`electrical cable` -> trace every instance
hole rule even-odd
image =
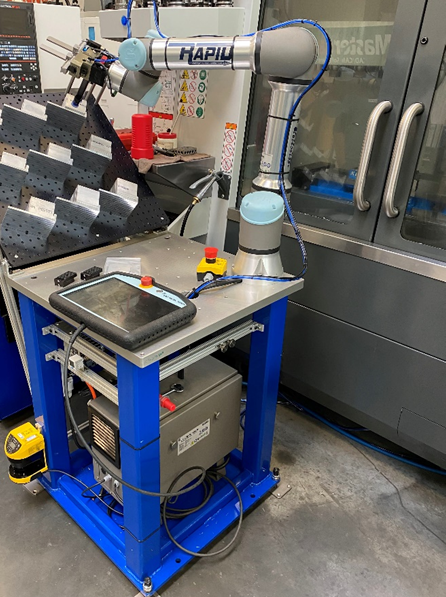
[[[230,542],[224,547],[214,552],[208,553],[195,552],[188,549],[181,545],[174,537],[167,523],[167,500],[164,501],[161,511],[162,517],[166,532],[169,538],[175,546],[185,553],[194,557],[203,558],[211,557],[219,555],[229,550],[238,538],[243,520],[243,507],[242,498],[239,490],[234,482],[230,478],[216,470],[211,473],[232,486],[237,496],[240,510],[237,527],[234,535]],[[182,477],[186,474],[186,470],[177,476],[171,484],[168,491],[171,491]]]
[[[280,394],[286,401],[299,410],[309,415],[347,438],[360,444],[361,445],[374,451],[419,469],[445,476],[446,476],[446,470],[431,467],[421,464],[381,447],[375,445],[354,435],[348,431],[324,418],[324,417],[299,403],[296,403],[283,394]]]
[[[220,465],[216,465],[210,469],[211,471],[212,472],[219,471],[225,468],[229,464],[230,460],[230,456],[228,455],[223,461]]]
[[[161,38],[165,39],[166,37],[161,31],[159,25],[159,15],[158,8],[156,0],[153,0],[154,20],[155,27],[157,31]]]
[[[95,400],[97,397],[96,390],[87,382],[85,382],[88,389],[89,390],[93,400]]]
[[[188,515],[196,512],[203,508],[207,504],[214,493],[214,486],[212,480],[212,474],[221,471],[229,464],[230,456],[228,455],[220,465],[216,464],[209,470],[203,483],[204,491],[204,496],[202,502],[197,506],[190,508],[183,509],[173,508],[168,508],[178,500],[178,498],[172,498],[167,500],[168,504],[167,517],[169,519],[182,519]]]
[[[105,481],[105,477],[103,480],[94,484],[90,486],[85,488],[81,493],[82,497],[89,499],[93,499],[93,500],[97,497],[96,494],[91,490],[94,489],[94,488],[99,486]],[[90,496],[85,495],[85,491],[86,493],[88,491],[92,491],[90,492],[94,494]]]
[[[190,492],[203,483],[207,473],[206,469],[200,466],[189,467],[184,473],[196,470],[201,472],[199,478],[191,485],[183,489],[173,493],[169,492],[166,493],[150,491],[139,488],[129,483],[118,476],[95,454],[83,436],[78,426],[72,411],[68,396],[68,365],[70,356],[74,343],[79,336],[86,328],[86,324],[81,324],[73,333],[67,347],[62,369],[62,378],[64,397],[68,416],[78,436],[80,442],[90,455],[97,463],[105,473],[108,473],[114,479],[122,485],[132,490],[147,496],[168,498],[183,495]]]
[[[131,12],[132,8],[133,0],[128,0],[127,9],[126,19],[127,31],[127,38],[131,38],[132,33],[131,30]]]
[[[174,504],[178,498],[173,498],[167,499],[166,514],[167,519],[182,519],[189,515],[199,511],[209,502],[214,493],[214,485],[211,478],[208,473],[203,481],[204,495],[202,502],[198,505],[194,507],[182,509],[180,508],[172,508],[168,505]]]
[[[284,395],[283,393],[279,392],[279,397],[283,400],[276,403],[279,405],[293,405],[297,410],[301,410],[303,413],[305,407],[299,403],[293,401]],[[330,419],[326,418],[328,422],[332,423],[341,429],[345,431],[356,432],[370,432],[370,429],[360,426],[351,427],[345,426],[335,422]]]
[[[195,203],[191,203],[188,207],[183,219],[179,236],[184,236],[184,234],[188,219],[195,205]]]
[[[267,31],[273,30],[295,24],[308,24],[318,29],[324,36],[327,48],[324,62],[320,70],[310,83],[298,97],[291,109],[287,123],[282,148],[279,174],[280,178],[280,187],[286,211],[302,253],[303,263],[303,267],[297,278],[301,277],[306,274],[307,266],[307,254],[305,246],[291,206],[286,193],[284,177],[285,161],[293,117],[298,106],[303,98],[317,83],[321,78],[326,69],[331,58],[331,54],[332,50],[331,41],[325,29],[315,21],[306,19],[296,19],[268,28]]]
[[[44,472],[53,473],[58,473],[66,476],[75,481],[81,485],[85,488],[82,493],[82,496],[88,499],[98,499],[105,507],[109,508],[109,504],[108,504],[98,495],[93,492],[92,488],[98,485],[100,483],[94,484],[96,485],[89,486],[78,478],[62,470],[58,469],[49,469]],[[85,496],[84,494],[88,489],[94,496]],[[114,512],[122,516],[123,513],[113,509],[113,513]]]
[[[246,415],[246,408],[245,408],[241,411],[240,416],[240,426],[243,431],[245,430],[244,420]]]

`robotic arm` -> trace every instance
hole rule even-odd
[[[304,270],[306,262],[305,251],[286,196],[291,187],[289,174],[300,110],[299,99],[313,81],[303,78],[316,61],[318,54],[317,40],[307,29],[300,27],[286,27],[267,31],[260,31],[251,36],[221,37],[169,38],[147,37],[143,39],[129,38],[120,45],[118,57],[113,56],[98,44],[88,40],[73,48],[52,38],[48,40],[70,51],[65,56],[46,47],[42,48],[65,60],[61,71],[71,74],[72,78],[67,90],[69,92],[76,77],[84,79],[72,103],[75,107],[90,96],[95,85],[100,84],[103,92],[108,86],[113,93],[121,93],[148,106],[155,106],[162,88],[158,80],[161,70],[205,69],[247,70],[268,76],[272,92],[259,174],[253,182],[253,190],[273,192],[256,194],[255,201],[249,195],[244,198],[241,208],[241,232],[239,249],[234,266],[234,274],[280,278],[283,274],[279,251],[284,208],[276,196],[281,193],[304,257]],[[319,77],[328,62],[330,51],[329,37],[324,33],[327,43],[327,58]]]
[[[128,70],[147,72],[193,68],[241,70],[251,70],[255,73],[291,80],[301,77],[313,64],[317,56],[317,43],[313,35],[306,29],[292,27],[272,31],[258,32],[252,36],[237,36],[233,38],[217,37],[179,38],[166,38],[162,39],[150,38],[141,39],[131,38],[124,41],[119,48],[119,60]]]
[[[49,41],[67,50],[67,55],[46,46],[41,48],[65,60],[61,71],[72,75],[67,91],[71,90],[75,77],[83,80],[73,100],[73,106],[77,107],[83,99],[88,99],[96,85],[102,85],[101,95],[108,86],[113,94],[120,93],[150,107],[156,104],[162,89],[158,79],[162,70],[182,70],[186,68],[195,68],[237,70],[250,70],[255,73],[269,76],[272,93],[264,145],[259,174],[253,183],[254,188],[280,192],[281,169],[286,191],[292,188],[288,178],[298,119],[298,110],[293,114],[284,163],[281,168],[282,149],[280,145],[285,136],[293,105],[310,81],[300,79],[314,64],[318,55],[318,45],[316,39],[307,29],[299,27],[288,27],[270,31],[259,31],[252,36],[179,38],[132,38],[125,40],[120,46],[117,58],[94,41],[88,40],[73,48],[54,38],[48,38]]]

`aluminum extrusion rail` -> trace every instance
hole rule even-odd
[[[225,352],[230,348],[234,347],[237,340],[256,331],[263,332],[265,326],[251,320],[239,325],[161,365],[160,370],[160,381],[165,379],[190,365],[219,350]],[[89,384],[113,402],[118,405],[118,389],[113,385],[85,366],[84,358],[90,359],[117,378],[117,367],[115,358],[105,353],[94,345],[95,341],[80,337],[75,341],[74,348],[82,358],[78,367],[69,363],[69,370],[81,379]],[[44,327],[42,331],[43,335],[51,334],[62,340],[66,346],[70,340],[71,334],[63,329],[61,322]],[[46,360],[55,360],[63,365],[66,356],[66,350],[59,349],[46,354]]]

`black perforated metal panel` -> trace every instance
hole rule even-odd
[[[4,151],[27,158],[29,169],[27,174],[0,164],[0,197],[1,247],[12,267],[21,267],[107,243],[126,236],[163,227],[168,224],[168,218],[147,185],[100,107],[90,101],[86,118],[62,108],[63,94],[37,94],[33,95],[7,96],[0,99],[2,122],[0,129],[0,154]],[[81,205],[55,200],[59,197],[69,201],[78,184],[97,190],[101,189],[99,214]],[[34,216],[26,211],[31,195],[55,203],[56,223]],[[136,207],[124,198],[109,192],[118,177],[138,184],[138,203]],[[92,134],[112,142],[112,160],[88,150],[86,146]],[[24,98],[46,106],[47,122],[18,111]],[[69,165],[43,154],[50,142],[70,149],[73,164]]]

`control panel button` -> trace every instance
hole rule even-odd
[[[153,278],[149,276],[145,276],[141,278],[141,286],[144,287],[149,287],[153,286]]]

